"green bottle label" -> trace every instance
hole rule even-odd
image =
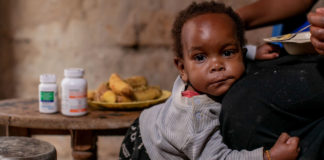
[[[50,91],[41,91],[40,95],[41,99],[40,97],[41,102],[54,102],[54,92]]]

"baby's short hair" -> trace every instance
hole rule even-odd
[[[172,28],[173,46],[175,53],[177,57],[183,58],[182,49],[181,36],[182,28],[185,22],[194,17],[205,14],[210,13],[223,13],[227,15],[231,18],[232,18],[236,25],[236,30],[238,39],[242,48],[245,43],[244,32],[244,27],[242,22],[238,14],[233,11],[231,7],[227,7],[222,3],[218,3],[211,1],[209,2],[204,2],[198,3],[194,2],[189,6],[185,9],[180,12],[176,18]]]

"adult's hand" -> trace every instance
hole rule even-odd
[[[308,20],[311,24],[310,30],[311,34],[311,41],[316,51],[320,54],[324,55],[324,8],[317,8],[316,11],[308,14]]]

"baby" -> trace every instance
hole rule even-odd
[[[299,151],[297,137],[290,137],[285,132],[280,136],[274,146],[269,150],[264,151],[263,147],[250,151],[244,150],[238,151],[230,149],[223,143],[219,128],[220,127],[219,116],[221,109],[221,98],[237,80],[243,75],[245,70],[244,57],[245,51],[242,47],[244,44],[244,36],[243,27],[239,17],[232,9],[227,7],[223,4],[212,2],[203,2],[198,4],[194,3],[180,13],[175,21],[172,32],[174,40],[175,56],[174,61],[180,75],[176,80],[174,84],[171,97],[163,104],[157,105],[143,111],[140,116],[129,129],[122,144],[120,154],[120,159],[151,159],[155,160],[192,159],[200,159],[204,160],[217,159],[263,159],[267,160],[274,159],[296,159]]]

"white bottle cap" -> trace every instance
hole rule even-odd
[[[56,81],[56,76],[53,74],[43,74],[41,75],[40,76],[40,82],[42,82],[42,83],[44,82],[47,83],[45,82],[50,83],[55,83]]]
[[[67,69],[64,69],[64,76],[69,77],[82,77],[84,73],[84,69],[80,68],[71,68]]]

